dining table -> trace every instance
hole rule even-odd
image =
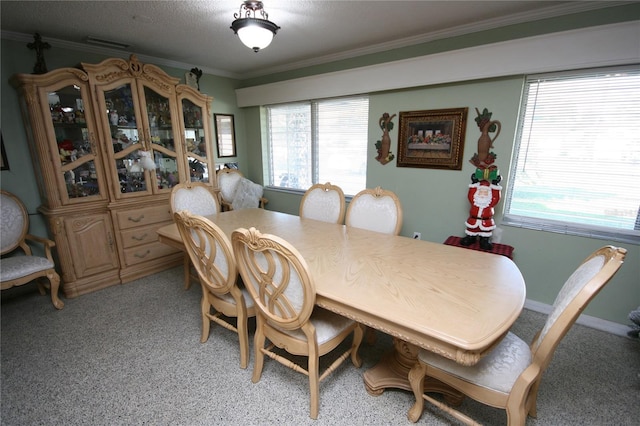
[[[524,279],[516,264],[508,257],[403,236],[391,235],[339,224],[333,224],[275,211],[257,208],[236,210],[206,216],[230,238],[234,229],[254,227],[263,233],[276,235],[288,241],[301,253],[307,264],[316,289],[316,305],[393,336],[393,349],[374,366],[363,373],[364,386],[371,395],[378,395],[388,388],[411,390],[407,373],[417,360],[418,351],[423,348],[467,366],[474,365],[500,342],[520,314],[524,304],[526,291]],[[158,229],[159,241],[184,250],[177,225],[171,224]],[[459,393],[427,380],[424,387],[452,398],[460,397]]]

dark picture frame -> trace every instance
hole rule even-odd
[[[233,157],[237,156],[236,151],[235,131],[234,122],[234,115],[230,114],[214,114],[214,118],[216,137],[216,142],[218,158]]]
[[[0,163],[0,170],[10,170],[10,169],[4,146],[3,137],[1,133],[0,134],[0,156],[1,154]]]
[[[433,168],[440,169],[461,170],[464,146],[468,108],[462,108],[400,112],[399,119],[400,130],[399,132],[397,166],[402,167]]]

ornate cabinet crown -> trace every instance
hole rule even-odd
[[[213,188],[217,187],[212,144],[210,105],[213,99],[181,83],[154,65],[140,63],[134,54],[128,61],[118,58],[108,59],[98,64],[81,64],[82,69],[64,68],[40,75],[17,74],[10,81],[18,90],[33,162],[42,201],[40,212],[47,218],[50,232],[56,242],[65,296],[71,297],[138,278],[180,264],[181,254],[157,241],[156,228],[172,221],[168,200],[173,186],[187,180],[205,182]]]

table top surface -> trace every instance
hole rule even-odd
[[[232,231],[240,227],[254,227],[262,232],[280,236],[295,246],[306,260],[316,287],[318,305],[351,318],[401,339],[466,364],[472,364],[493,347],[509,329],[522,310],[526,293],[524,280],[517,266],[508,257],[400,236],[394,236],[342,225],[327,223],[278,212],[261,209],[247,209],[221,213],[207,217],[215,223],[230,237]],[[177,246],[182,242],[175,223],[159,229],[160,241]]]

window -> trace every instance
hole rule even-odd
[[[305,190],[315,183],[330,182],[341,187],[346,194],[353,195],[366,187],[366,174],[368,131],[368,97],[349,97],[271,106],[267,107],[269,155],[269,186]]]
[[[636,243],[640,242],[640,67],[633,67],[579,71],[533,76],[526,79],[511,173],[511,184],[506,198],[504,224],[591,237]]]

